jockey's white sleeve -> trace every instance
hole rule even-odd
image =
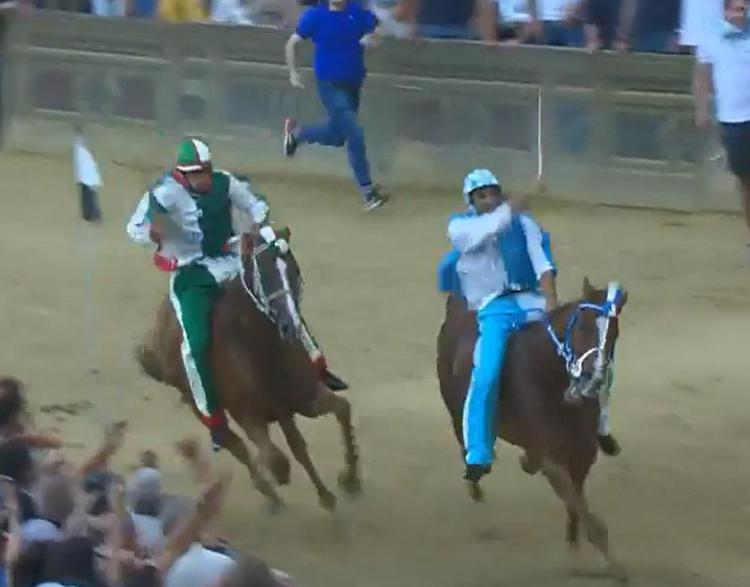
[[[470,252],[479,248],[491,238],[510,225],[512,216],[510,205],[502,204],[493,212],[476,216],[468,216],[455,218],[449,222],[448,231],[448,236],[455,248],[462,253]]]
[[[520,217],[526,238],[527,250],[535,272],[537,279],[540,279],[543,274],[555,270],[543,247],[543,234],[541,229],[537,223],[531,218],[525,214]]]
[[[141,199],[135,211],[131,217],[127,225],[127,233],[130,238],[137,243],[142,244],[151,244],[149,235],[150,223],[147,216],[149,205],[149,193],[147,192]]]
[[[261,224],[267,220],[269,213],[269,207],[265,200],[255,195],[251,190],[249,184],[243,181],[239,180],[231,174],[227,174],[229,177],[229,196],[233,204],[246,213],[252,216],[254,223]]]

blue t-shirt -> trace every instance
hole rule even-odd
[[[157,0],[134,0],[132,7],[133,12],[132,16],[138,18],[152,18],[156,16],[157,10]]]
[[[325,4],[309,8],[301,15],[297,30],[297,34],[304,39],[311,39],[315,46],[314,67],[316,76],[319,80],[333,83],[360,84],[365,76],[364,49],[360,44],[361,39],[375,30],[378,22],[376,16],[368,10],[363,9],[359,3],[350,0],[342,11],[333,11]]]

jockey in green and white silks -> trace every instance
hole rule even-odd
[[[268,222],[269,207],[265,199],[252,191],[248,183],[225,171],[214,170],[208,145],[198,139],[187,139],[179,147],[176,167],[162,176],[143,196],[127,227],[128,234],[136,242],[157,244],[154,262],[159,269],[172,272],[170,283],[170,299],[182,330],[182,358],[195,405],[209,429],[215,447],[220,447],[228,429],[226,417],[220,405],[209,358],[212,309],[221,292],[222,283],[236,276],[240,270],[239,256],[228,247],[229,239],[236,233],[232,220],[232,209],[236,208],[248,215],[255,226]],[[321,368],[322,381],[334,389],[346,388],[346,384],[326,370],[324,357],[306,330],[301,337],[311,357]]]

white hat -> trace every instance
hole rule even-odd
[[[471,205],[470,198],[470,194],[476,190],[486,187],[494,186],[500,188],[501,186],[499,181],[493,173],[486,169],[475,169],[466,176],[464,181],[463,194],[467,205]]]
[[[178,152],[176,169],[181,172],[187,173],[204,170],[211,164],[211,154],[207,145],[202,141],[194,138],[190,138],[183,141],[180,145]]]

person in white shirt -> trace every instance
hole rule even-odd
[[[255,24],[251,16],[247,3],[240,0],[213,0],[211,7],[211,22],[218,24],[243,25],[251,25]]]
[[[498,8],[498,38],[502,41],[504,40],[515,39],[519,42],[525,42],[531,34],[531,29],[530,24],[532,20],[530,9],[530,4],[528,0],[496,0]]]
[[[719,123],[730,169],[737,178],[741,192],[747,231],[747,243],[745,249],[746,262],[750,264],[750,0],[724,0],[724,20],[706,34],[705,41],[698,48],[693,84],[696,108],[696,124],[704,129],[710,125],[710,97],[713,92],[716,119]]]
[[[196,541],[180,556],[168,570],[164,579],[164,587],[213,587],[219,584],[235,567],[236,563],[232,558],[204,547],[199,541],[201,536],[198,536]],[[165,534],[171,534],[185,518],[189,517],[190,506],[182,502],[171,502],[162,515],[162,521]]]
[[[723,16],[722,5],[723,0],[682,0],[680,42],[681,46],[695,48],[703,43],[707,33],[711,27],[721,20]]]
[[[398,38],[408,38],[411,32],[411,28],[405,20],[405,15],[404,4],[402,0],[369,0],[369,8],[376,16],[379,21],[378,30],[381,34]]]
[[[154,466],[141,465],[130,477],[127,482],[127,504],[139,553],[145,556],[154,556],[160,553],[165,543],[165,537],[162,522],[160,518],[162,501],[161,472]]]
[[[120,18],[126,16],[126,2],[123,0],[92,0],[91,2],[92,14],[103,17]]]
[[[532,17],[533,29],[538,40],[547,45],[570,47],[584,47],[583,11],[588,0],[529,0],[529,12]]]

